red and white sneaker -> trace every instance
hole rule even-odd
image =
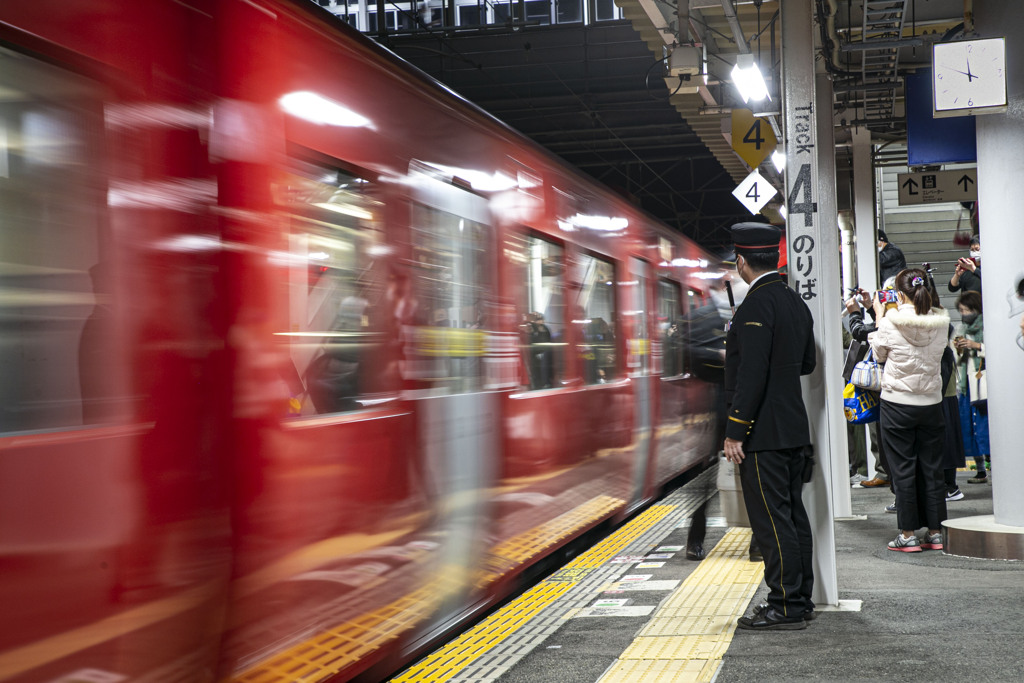
[[[904,552],[922,552],[922,547],[920,541],[915,535],[905,539],[902,534],[898,534],[896,538],[888,543],[888,550]],[[941,535],[940,537],[940,549],[941,547]]]

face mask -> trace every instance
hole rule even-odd
[[[878,252],[879,252],[883,251],[884,247],[884,245],[877,247]]]
[[[965,325],[970,325],[978,318],[979,314],[977,313],[972,313],[968,314],[962,314],[962,320]]]
[[[970,257],[973,259],[980,259],[981,255],[981,254],[980,250],[974,250],[970,251]]]

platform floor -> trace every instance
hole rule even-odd
[[[735,681],[1021,681],[1024,677],[1024,562],[958,558],[934,550],[913,554],[888,552],[886,545],[896,534],[895,515],[883,511],[892,498],[888,490],[853,488],[853,514],[865,518],[836,522],[839,597],[846,610],[824,612],[803,631],[753,633],[735,629],[735,619],[763,599],[762,565],[746,559],[749,529],[726,529],[708,473],[674,492],[463,635],[398,675],[393,681],[540,683]],[[690,514],[707,495],[711,495],[706,546],[710,552],[703,562],[686,561],[684,549]],[[948,504],[950,518],[992,514],[991,485],[966,483],[970,472],[958,476],[966,498]]]

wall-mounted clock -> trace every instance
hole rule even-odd
[[[934,43],[933,48],[933,96],[934,114],[936,118],[1006,112],[1007,100],[1004,38],[990,38],[943,43]]]

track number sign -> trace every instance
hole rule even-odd
[[[752,214],[756,214],[777,194],[777,190],[755,169],[742,181],[732,193]]]

